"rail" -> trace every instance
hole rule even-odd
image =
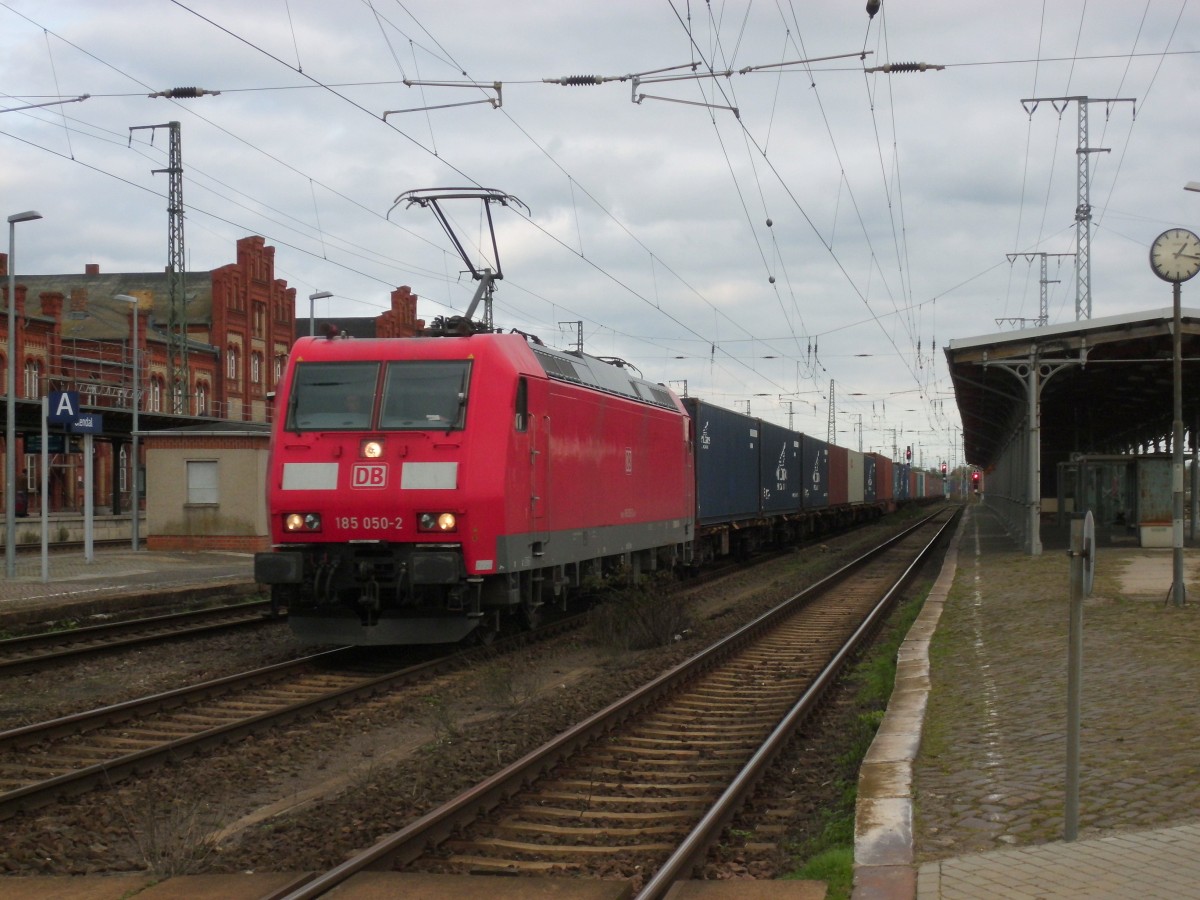
[[[312,900],[341,885],[358,872],[383,866],[403,867],[526,786],[560,762],[698,676],[718,666],[727,657],[746,646],[814,598],[829,591],[879,556],[944,513],[937,513],[882,544],[704,650],[563,733],[447,803],[379,841],[361,853],[300,885],[291,885],[263,900]],[[953,515],[938,531],[862,621],[822,673],[779,724],[743,770],[662,867],[665,871],[646,897],[658,897],[707,849],[776,753],[859,643],[874,630],[896,593],[942,535]]]

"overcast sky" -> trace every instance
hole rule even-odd
[[[494,321],[570,350],[581,322],[585,351],[625,359],[652,381],[825,438],[832,381],[839,443],[885,452],[908,445],[928,467],[949,456],[959,420],[942,349],[949,340],[1005,330],[1039,315],[1041,256],[1046,255],[1049,324],[1074,322],[1080,102],[1087,97],[1093,318],[1170,307],[1171,289],[1148,270],[1147,247],[1168,226],[1200,227],[1200,194],[1182,190],[1200,175],[1200,6],[1181,0],[885,0],[871,19],[862,0],[743,0],[706,4],[693,0],[436,0],[119,0],[0,0],[0,189],[4,215],[36,208],[45,220],[17,226],[17,274],[161,270],[167,259],[167,175],[168,131],[130,128],[181,122],[188,269],[205,270],[232,262],[237,238],[257,233],[277,248],[275,272],[297,290],[302,318],[315,291],[335,294],[316,303],[317,316],[372,316],[386,307],[392,287],[411,285],[423,318],[464,312],[475,285],[430,210],[392,203],[407,190],[445,187],[494,188],[524,203],[492,207],[504,279],[495,293]],[[476,265],[495,265],[478,201],[445,206]],[[147,96],[186,85],[221,93],[183,101]],[[584,87],[548,82],[585,74],[611,80]],[[925,72],[865,72],[900,63],[927,63]],[[84,101],[20,109],[88,94]]]

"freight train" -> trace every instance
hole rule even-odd
[[[511,621],[532,625],[547,604],[559,604],[588,580],[623,570],[631,577],[658,570],[677,570],[823,534],[879,516],[903,501],[942,494],[942,479],[872,453],[860,453],[674,392],[635,375],[621,363],[550,348],[531,336],[469,330],[449,336],[376,339],[305,337],[294,344],[278,390],[266,481],[272,550],[255,556],[255,572],[304,642],[371,645],[447,643],[492,635]]]

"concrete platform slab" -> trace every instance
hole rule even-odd
[[[288,887],[296,887],[308,879],[307,875],[300,873],[255,873],[249,874],[211,874],[176,876],[129,897],[138,900],[257,900],[277,893]]]
[[[827,893],[825,882],[802,880],[782,880],[768,881],[748,879],[722,881],[684,881],[676,883],[666,895],[666,900],[824,900]]]
[[[567,878],[536,878],[509,876],[480,876],[382,872],[362,872],[326,895],[339,900],[394,900],[401,897],[407,900],[463,900],[467,898],[486,898],[490,900],[626,900],[633,895],[627,882]]]
[[[149,876],[129,875],[108,876],[5,877],[0,878],[0,895],[7,900],[119,900],[134,896],[154,882]]]

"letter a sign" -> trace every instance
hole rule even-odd
[[[79,391],[51,391],[48,396],[49,406],[47,417],[47,421],[53,423],[71,423],[78,417],[80,406]]]

